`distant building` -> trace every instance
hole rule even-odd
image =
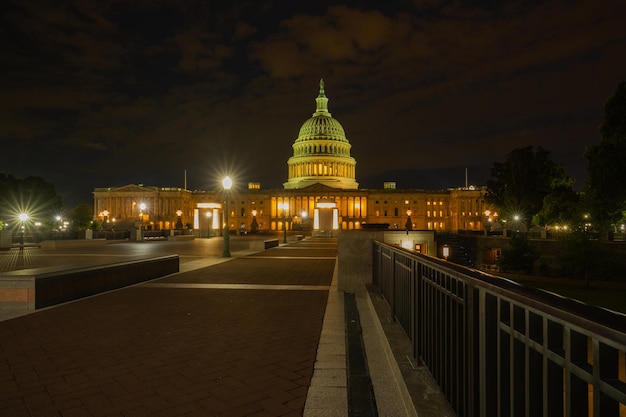
[[[231,230],[259,231],[303,230],[318,234],[330,234],[334,230],[349,230],[369,227],[394,229],[433,230],[444,232],[457,232],[461,230],[482,231],[485,208],[484,201],[485,187],[462,187],[443,190],[397,189],[395,182],[385,182],[382,189],[359,189],[356,180],[356,161],[350,154],[351,146],[340,123],[330,115],[322,79],[316,103],[316,111],[302,126],[293,145],[293,155],[288,161],[288,180],[281,189],[263,189],[258,182],[249,183],[247,190],[234,189],[229,192],[229,221]],[[94,216],[104,221],[108,227],[126,228],[135,227],[139,220],[147,229],[162,230],[190,228],[202,232],[220,233],[224,195],[222,190],[202,191],[179,188],[150,187],[131,184],[126,186],[94,189]]]

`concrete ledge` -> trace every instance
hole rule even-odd
[[[172,236],[168,236],[167,239],[169,241],[181,241],[194,240],[196,236],[192,235],[174,235]]]
[[[361,319],[362,333],[366,351],[367,360],[379,414],[387,416],[397,416],[418,417],[418,415],[400,369],[392,351],[391,347],[377,315],[367,290],[363,289],[357,295],[358,308]]]
[[[274,247],[278,247],[279,245],[279,240],[277,239],[267,239],[269,240],[261,241],[256,241],[250,242],[249,247],[249,249],[253,249],[260,250],[268,249]]]
[[[161,277],[174,273],[179,272],[179,255],[169,255],[160,257],[134,260],[117,263],[78,268],[58,267],[51,267],[27,269],[0,273],[0,309],[32,310],[50,306]]]
[[[107,242],[106,239],[74,239],[72,240],[45,240],[40,243],[40,248],[43,250],[50,250],[62,248],[82,247],[91,246],[97,246],[106,245]]]

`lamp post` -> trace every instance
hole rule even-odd
[[[143,211],[144,211],[146,207],[145,203],[141,203],[140,206],[140,239],[142,243],[144,240],[144,224]]]
[[[18,218],[21,223],[21,227],[20,246],[20,250],[23,250],[24,246],[24,240],[25,226],[25,222],[29,219],[29,215],[26,213],[19,213]]]
[[[229,207],[228,209],[229,201],[229,191],[232,186],[232,182],[231,178],[227,176],[222,180],[222,184],[224,189],[225,204],[224,211],[224,230],[223,236],[224,244],[223,253],[223,257],[230,257],[229,236],[229,224],[228,215]]]
[[[412,210],[410,209],[408,209],[406,213],[407,215],[407,219],[405,224],[405,228],[407,232],[407,236],[409,234],[409,230],[410,232],[413,228],[411,216],[412,214]]]
[[[308,223],[307,217],[308,219],[308,214],[306,211],[302,211],[301,215],[302,219],[303,231],[305,237],[308,229]]]
[[[211,236],[211,228],[212,212],[210,211],[209,210],[206,214],[208,222],[208,238],[212,237]]]
[[[286,211],[288,210],[289,206],[290,205],[286,202],[282,202],[284,203],[279,203],[279,208],[283,209],[282,210],[283,228],[283,243],[287,243],[286,219]]]
[[[103,221],[103,228],[108,222],[110,212],[106,209],[102,211]]]
[[[175,227],[175,229],[181,230],[183,229],[182,218],[182,214],[183,214],[182,210],[178,209],[176,212],[177,217],[177,221]]]
[[[258,223],[256,219],[257,214],[257,210],[252,210],[252,218],[251,225],[250,229],[251,233],[257,233],[258,231]]]
[[[488,223],[491,221],[490,214],[491,216],[491,211],[487,209],[487,210],[484,211],[485,220],[483,225],[484,227],[484,235],[487,236],[489,231]]]

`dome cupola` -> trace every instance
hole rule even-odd
[[[293,145],[294,155],[288,160],[289,180],[284,185],[284,189],[300,189],[318,183],[334,188],[345,189],[358,189],[358,184],[355,180],[355,169],[356,161],[350,154],[351,145],[347,139],[342,125],[334,118],[328,110],[328,99],[325,94],[324,81],[320,80],[318,97],[316,99],[316,109],[311,118],[304,122]]]

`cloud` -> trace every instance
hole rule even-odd
[[[246,164],[251,181],[258,179],[280,185],[287,177],[286,163],[300,126],[314,112],[319,78],[325,78],[331,113],[343,124],[358,164],[358,176],[401,169],[452,167],[498,160],[515,147],[539,143],[565,157],[582,153],[585,146],[595,141],[604,103],[626,72],[622,15],[626,15],[626,3],[620,0],[530,2],[472,2],[425,0],[327,6],[321,3],[275,2],[182,2],[170,0],[47,2],[6,0],[0,28],[9,40],[1,58],[0,139],[11,144],[10,152],[22,158],[9,161],[6,169],[26,170],[45,169],[64,171],[64,164],[48,164],[50,155],[71,159],[72,172],[95,172],[121,181],[139,177],[164,178],[182,165],[204,177],[218,159]],[[25,149],[42,149],[27,159]]]

